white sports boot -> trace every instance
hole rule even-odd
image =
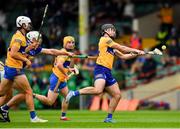
[[[36,117],[30,120],[32,123],[44,123],[49,121],[47,120],[45,120],[40,118],[36,116]]]

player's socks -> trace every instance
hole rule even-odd
[[[69,121],[70,119],[66,117],[66,113],[64,112],[62,112],[60,119],[61,120],[65,121]]]
[[[30,117],[31,117],[30,121],[34,123],[44,123],[49,121],[47,120],[42,119],[37,116],[35,111],[30,111]]]
[[[35,111],[30,111],[30,115],[31,119],[33,119],[37,116],[36,115]]]
[[[66,113],[64,112],[62,112],[61,117],[66,117]]]
[[[69,92],[66,97],[65,100],[66,103],[68,103],[72,97],[79,96],[80,95],[79,91],[69,91]]]
[[[80,94],[81,93],[77,90],[78,91],[73,91],[73,96],[79,96]]]
[[[6,104],[2,106],[2,110],[9,110],[10,107]]]
[[[112,113],[108,113],[107,119],[108,118],[112,118]]]
[[[108,114],[104,121],[106,123],[114,123],[117,122],[112,119],[112,113],[108,113]]]

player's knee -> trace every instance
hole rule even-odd
[[[29,89],[25,91],[25,94],[32,95],[33,95],[33,93],[32,89]]]
[[[98,95],[102,93],[102,90],[99,89],[95,89],[95,94]]]
[[[121,98],[121,94],[119,92],[115,94],[114,97],[118,100],[122,99]]]
[[[5,94],[4,89],[3,91],[0,87],[0,97],[3,97]]]
[[[0,93],[0,97],[3,97],[4,95]]]
[[[55,103],[50,99],[48,99],[48,103],[46,103],[50,106],[51,106]]]
[[[112,96],[113,98],[117,99],[117,100],[121,98],[121,94],[120,91],[117,91],[113,93]]]
[[[4,96],[3,95],[3,93],[0,89],[0,97]]]

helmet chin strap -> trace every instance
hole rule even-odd
[[[69,51],[73,51],[73,49],[69,49],[65,48],[65,50]]]
[[[104,34],[107,34],[111,39],[115,39],[115,37],[111,36],[106,32],[104,30]]]
[[[29,30],[27,29],[29,25],[26,25],[26,23],[24,28],[22,25],[22,27],[27,33],[31,31],[32,29],[31,25]]]

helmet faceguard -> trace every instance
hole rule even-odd
[[[113,29],[116,33],[116,29],[114,25],[112,24],[105,24],[101,26],[101,35],[108,34],[109,36],[109,37],[114,38],[116,37],[116,35],[112,37],[112,35],[111,37],[106,31],[109,29]]]
[[[32,43],[34,39],[40,43],[41,43],[42,39],[42,35],[38,33],[40,32],[37,31],[31,31],[26,34],[26,35],[28,43],[31,44]]]
[[[18,28],[23,27],[23,24],[25,24],[26,28],[23,29],[27,29],[25,30],[30,31],[32,28],[32,23],[30,18],[25,16],[20,16],[18,17],[17,17],[16,21],[16,25]]]

